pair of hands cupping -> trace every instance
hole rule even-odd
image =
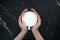
[[[25,23],[22,22],[22,17],[24,13],[28,11],[28,9],[25,9],[21,14],[19,17],[18,22],[20,29],[21,27],[21,32],[13,39],[16,40],[22,40],[28,31],[27,27],[26,27]],[[41,26],[41,19],[39,15],[35,10],[36,9],[31,8],[31,11],[34,12],[37,16],[37,21],[36,25],[33,25],[35,26],[31,28],[31,30],[36,40],[44,40],[39,31],[38,30],[39,26]]]
[[[28,30],[25,24],[25,23],[22,22],[22,17],[24,13],[28,11],[28,9],[24,9],[20,16],[19,17],[18,22],[19,26],[21,29],[22,30],[27,31]],[[38,30],[39,26],[41,26],[41,20],[40,15],[36,12],[34,8],[31,8],[31,11],[35,13],[37,16],[37,22],[35,26],[34,27],[33,26],[31,30]]]

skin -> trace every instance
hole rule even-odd
[[[36,25],[31,29],[34,36],[36,40],[44,40],[39,31],[38,30],[38,29],[41,25],[41,19],[39,15],[35,10],[36,9],[31,8],[31,12],[32,11],[37,15],[38,19],[38,21]]]
[[[23,15],[28,9],[25,9],[19,17],[18,22],[20,29],[21,27],[21,32],[13,39],[16,40],[22,40],[26,34],[28,30],[27,29],[26,25],[23,23],[22,24],[22,19],[21,19]]]
[[[26,27],[25,23],[22,23],[22,17],[24,13],[28,11],[28,9],[27,9],[23,10],[23,11],[19,17],[18,22],[20,29],[21,27],[21,32],[12,40],[22,40],[28,31],[27,27]],[[36,40],[45,40],[43,38],[38,30],[39,26],[41,26],[41,19],[39,15],[35,10],[34,8],[31,8],[31,11],[35,13],[37,15],[38,19],[38,20],[35,26],[33,26],[31,30]]]

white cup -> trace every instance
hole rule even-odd
[[[32,28],[37,22],[37,16],[34,12],[30,11],[28,11],[25,13],[24,14],[22,17],[22,22],[24,22],[28,28],[29,31],[31,26]]]

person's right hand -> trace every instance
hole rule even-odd
[[[19,26],[21,29],[22,30],[27,31],[27,27],[26,27],[25,23],[22,22],[22,17],[24,13],[28,11],[28,9],[24,9],[20,16],[19,17],[18,22]]]

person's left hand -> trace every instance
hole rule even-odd
[[[36,12],[34,8],[31,8],[31,11],[35,13],[37,16],[37,21],[36,26],[35,24],[32,28],[32,30],[38,30],[39,26],[41,26],[41,20],[40,15]]]

